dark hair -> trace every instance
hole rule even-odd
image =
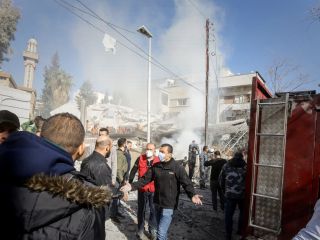
[[[44,123],[42,127],[41,136],[49,140],[65,149],[65,150],[71,154],[75,153],[80,145],[84,142],[85,131],[83,126],[80,120],[75,116],[69,113],[60,113],[55,115],[48,118]]]
[[[99,131],[100,132],[104,131],[108,133],[106,134],[109,135],[109,129],[104,127],[102,128],[100,128]]]
[[[117,143],[118,145],[118,147],[123,147],[124,146],[126,142],[126,138],[119,138]]]
[[[1,132],[6,131],[12,132],[18,130],[20,127],[20,123],[19,119],[17,115],[7,110],[0,110],[0,118]]]
[[[214,155],[219,155],[220,156],[221,155],[220,151],[216,150],[218,151],[214,151]]]
[[[8,131],[8,133],[11,133],[17,131],[17,130],[16,126],[11,123],[7,122],[2,122],[4,123],[0,123],[0,133],[3,132]]]
[[[36,116],[34,120],[34,123],[36,127],[36,131],[38,132],[42,132],[41,131],[43,125],[46,120],[46,119],[41,116]]]
[[[208,146],[204,146],[203,149],[204,152],[207,148],[208,150]]]
[[[167,147],[168,149],[168,153],[173,153],[173,149],[172,145],[165,143],[166,144],[162,144],[161,147]]]
[[[243,155],[241,151],[237,151],[234,155],[234,158],[241,159],[243,159]]]

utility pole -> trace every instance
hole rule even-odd
[[[209,80],[209,19],[207,19],[206,22],[206,72],[205,91],[205,145],[208,145],[208,98]]]

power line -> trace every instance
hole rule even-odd
[[[97,17],[91,13],[84,10],[64,0],[59,0],[70,7],[75,9],[92,17],[97,19]],[[135,32],[127,29],[123,27],[121,27],[110,22],[107,23],[114,27],[128,32],[131,33],[138,35],[139,34]]]
[[[63,7],[71,13],[79,18],[83,21],[90,25],[90,26],[94,28],[103,34],[105,33],[105,31],[91,23],[91,22],[81,16],[73,11],[68,7],[60,3],[59,0],[53,0],[56,2],[61,6]],[[127,46],[118,40],[117,43],[124,47],[133,52],[142,58],[146,60],[148,60],[148,59],[139,53],[132,49]],[[151,62],[153,65],[163,70],[162,68],[157,65]]]
[[[140,50],[147,56],[149,57],[149,54],[139,46],[123,34],[117,30],[117,29],[91,9],[85,4],[80,0],[75,0],[78,2],[84,7],[98,18],[98,19],[106,24],[123,37],[128,41],[134,46]],[[201,92],[202,92],[202,90],[195,86],[191,84],[187,81],[183,79],[169,69],[158,61],[158,60],[153,57],[151,57],[152,60],[162,67],[162,71],[164,68],[166,72],[169,73],[177,78],[181,81],[182,81],[186,84],[196,89]]]
[[[188,1],[200,14],[201,15],[206,19],[208,18],[196,5],[192,0],[188,0]]]
[[[71,4],[67,3],[63,0],[57,1],[59,0],[53,0],[68,11],[82,20],[100,32],[104,34],[106,32],[81,16],[73,11],[71,8],[76,9],[79,11],[97,19],[103,22],[110,27],[115,31],[122,36],[128,41],[144,53],[147,56],[144,56],[129,47],[120,41],[116,41],[122,46],[134,53],[136,54],[145,60],[149,61],[148,57],[148,53],[147,53],[141,48],[116,29],[118,27],[119,29],[119,27],[109,22],[108,22],[102,18],[92,10],[79,0],[75,0],[77,1],[90,12],[85,11],[82,9],[80,9]],[[163,65],[158,61],[156,59],[152,58],[155,61],[150,63],[157,67],[161,70],[168,73],[191,87],[196,89],[201,92],[202,92],[202,90],[185,80],[180,77],[169,69]],[[64,4],[60,3],[63,2]]]

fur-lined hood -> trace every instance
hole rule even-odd
[[[40,174],[32,177],[26,182],[26,188],[19,188],[15,192],[15,204],[18,210],[15,214],[18,214],[20,219],[23,223],[25,230],[30,231],[45,226],[60,219],[70,216],[82,209],[91,208],[99,208],[104,206],[111,200],[111,191],[106,187],[98,187],[91,184],[75,178],[72,174],[68,174],[61,176],[48,176]]]
[[[45,191],[55,196],[58,196],[69,201],[80,205],[96,207],[101,207],[106,205],[110,201],[111,197],[111,192],[109,188],[105,186],[97,187],[88,183],[84,183],[77,179],[74,179],[72,174],[68,174],[61,176],[48,176],[41,174],[39,174],[32,177],[27,181],[26,186],[32,191],[39,192],[43,192]]]

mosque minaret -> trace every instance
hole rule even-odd
[[[27,48],[24,52],[23,54],[25,71],[24,74],[24,87],[26,87],[32,89],[33,81],[34,81],[35,69],[39,59],[37,51],[37,42],[35,39],[31,38],[28,42]]]

